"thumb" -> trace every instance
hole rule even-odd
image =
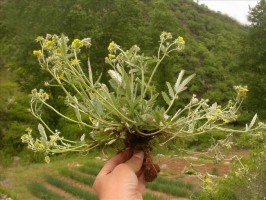
[[[143,151],[139,151],[141,152],[134,153],[132,157],[124,164],[127,164],[135,173],[138,172],[141,168],[143,163],[144,157],[144,153]]]

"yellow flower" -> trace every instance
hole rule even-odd
[[[219,109],[216,109],[217,114],[218,113],[222,113],[222,110],[218,108]]]
[[[115,57],[115,55],[113,54],[108,54],[108,56],[110,59],[114,59]]]
[[[211,191],[212,189],[213,188],[209,185],[206,185],[205,188],[205,190]]]
[[[108,48],[108,50],[111,50],[114,46],[115,44],[113,40],[109,45]]]
[[[46,93],[44,93],[44,97],[47,101],[49,99],[49,95]]]
[[[206,178],[205,181],[207,183],[212,183],[212,180],[210,178]]]
[[[34,49],[33,54],[38,57],[42,57],[42,53],[41,50],[35,50]]]
[[[162,34],[163,36],[167,36],[168,33],[165,31],[163,31]]]
[[[21,137],[22,140],[25,140],[29,138],[29,135],[27,134],[23,134]]]
[[[44,38],[42,36],[38,36],[35,40],[37,41],[35,42],[39,42],[43,40]]]
[[[59,77],[61,80],[64,76],[64,72],[61,72],[59,76]]]
[[[245,95],[249,90],[248,90],[247,86],[242,87],[244,88],[240,88],[242,89],[238,91],[238,96],[241,97]]]
[[[31,130],[28,126],[25,131],[28,132],[32,131]]]
[[[207,116],[207,120],[209,121],[213,121],[217,118],[215,116],[209,115],[211,116]]]
[[[35,144],[37,148],[43,149],[44,147],[44,146],[41,142],[37,141],[36,140]]]
[[[73,66],[74,65],[78,65],[79,64],[79,60],[75,59],[73,60],[72,61]]]
[[[44,46],[44,48],[48,48],[54,45],[54,41],[50,41],[50,40],[46,42]]]
[[[78,39],[74,39],[72,43],[72,46],[75,48],[80,48],[84,46],[84,43],[80,40]]]
[[[181,43],[185,43],[184,39],[182,38],[184,37],[179,36],[177,39],[177,41]]]
[[[248,86],[244,86],[242,90],[244,92],[248,92],[249,91],[247,87]]]

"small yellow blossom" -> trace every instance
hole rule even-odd
[[[226,123],[230,122],[228,119],[224,118],[222,120]]]
[[[78,65],[79,64],[79,60],[78,59],[74,59],[73,61],[72,59],[72,64],[74,65]]]
[[[213,188],[209,185],[206,185],[205,188],[205,190],[211,191],[212,189]]]
[[[180,36],[177,38],[178,42],[182,43],[186,43],[185,42],[183,38],[183,37]]]
[[[44,146],[41,142],[37,141],[36,140],[35,144],[37,148],[43,149],[44,147]]]
[[[62,72],[59,74],[59,78],[62,79],[63,79],[64,75],[64,72]]]
[[[212,180],[210,178],[206,178],[205,181],[207,183],[212,183]]]
[[[43,40],[44,38],[42,36],[38,36],[35,40],[37,41],[35,42],[39,42]]]
[[[33,54],[38,57],[42,57],[42,53],[41,50],[35,50],[34,49]]]
[[[248,92],[249,91],[247,87],[248,86],[244,86],[242,90],[244,91],[242,92]]]
[[[54,45],[54,41],[50,41],[50,40],[46,42],[44,46],[44,48],[48,48]]]
[[[31,128],[27,127],[25,130],[26,132],[30,132],[31,130]]]
[[[46,93],[44,93],[44,97],[47,101],[49,99],[49,95]]]
[[[218,108],[219,109],[216,109],[217,114],[218,113],[222,113],[222,110]]]
[[[248,87],[246,86],[244,86],[239,92],[238,90],[238,95],[239,97],[243,97],[248,91]]]
[[[108,56],[110,59],[114,59],[115,57],[115,55],[113,54],[108,54]]]
[[[21,137],[22,140],[25,140],[29,138],[29,135],[27,134],[23,134]]]
[[[72,43],[72,46],[75,48],[80,48],[84,46],[84,43],[80,40],[78,39],[74,39]]]
[[[207,116],[207,120],[209,121],[213,121],[217,118],[215,116],[209,115],[211,116]]]
[[[165,31],[163,31],[162,34],[163,36],[167,36],[168,33]]]
[[[109,45],[108,48],[108,50],[111,50],[114,46],[115,44],[113,40]]]

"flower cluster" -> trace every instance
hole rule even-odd
[[[241,87],[243,86],[236,86],[233,88],[237,91],[238,97],[245,97],[247,92],[249,91],[247,86]]]

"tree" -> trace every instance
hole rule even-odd
[[[246,101],[246,108],[252,113],[258,113],[261,118],[266,119],[266,84],[265,80],[266,72],[266,19],[266,0],[260,0],[254,8],[250,9],[248,19],[251,24],[247,27],[248,31],[242,38],[242,45],[239,57],[240,62],[239,66],[242,71],[244,71],[244,83],[247,84],[250,89],[248,97]]]

